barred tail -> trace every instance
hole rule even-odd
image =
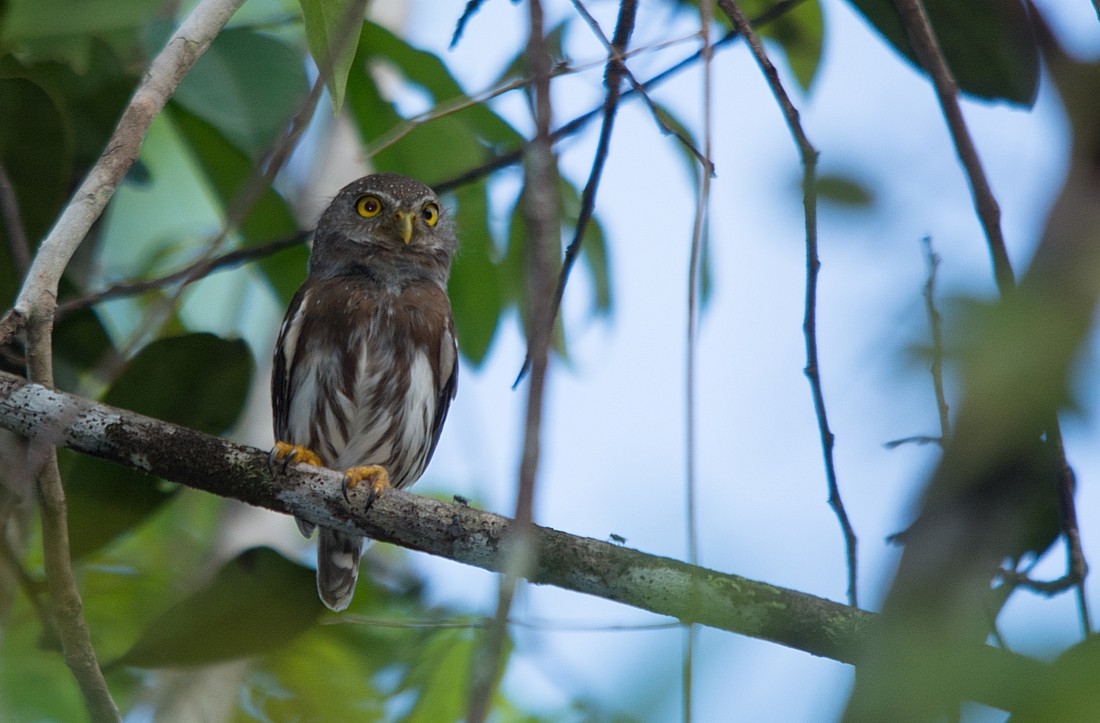
[[[359,567],[359,562],[362,549],[362,536],[349,535],[329,529],[321,528],[319,534],[317,577],[317,585],[319,596],[326,606],[334,611],[341,611],[347,608],[354,594]]]

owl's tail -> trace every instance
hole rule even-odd
[[[342,611],[348,607],[354,594],[358,573],[363,538],[356,535],[349,535],[322,527],[319,532],[317,576],[317,585],[319,596],[326,606],[334,611]]]

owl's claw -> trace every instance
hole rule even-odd
[[[304,446],[291,444],[281,441],[277,441],[269,454],[269,464],[273,466],[280,466],[283,473],[292,464],[306,464],[319,467],[324,466],[319,456]]]
[[[368,486],[367,495],[364,511],[369,510],[375,500],[391,487],[389,476],[385,468],[377,465],[367,465],[349,468],[345,473],[343,483],[343,492],[345,500],[351,505],[352,501],[349,496],[349,492],[365,482]]]

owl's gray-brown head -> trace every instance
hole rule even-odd
[[[318,222],[310,263],[310,275],[331,276],[363,269],[386,277],[431,274],[445,284],[452,256],[457,244],[452,219],[431,189],[418,181],[397,174],[381,173],[361,178],[345,186],[323,212]]]

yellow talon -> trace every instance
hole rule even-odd
[[[323,467],[323,463],[318,455],[304,446],[291,444],[277,440],[268,457],[272,463],[282,463],[284,471],[289,464],[306,464],[314,466]]]
[[[382,495],[384,491],[391,487],[388,473],[383,467],[376,465],[367,465],[349,468],[345,473],[343,485],[344,497],[350,504],[351,500],[348,495],[349,491],[365,482],[369,485],[365,510],[369,510],[376,499]]]

